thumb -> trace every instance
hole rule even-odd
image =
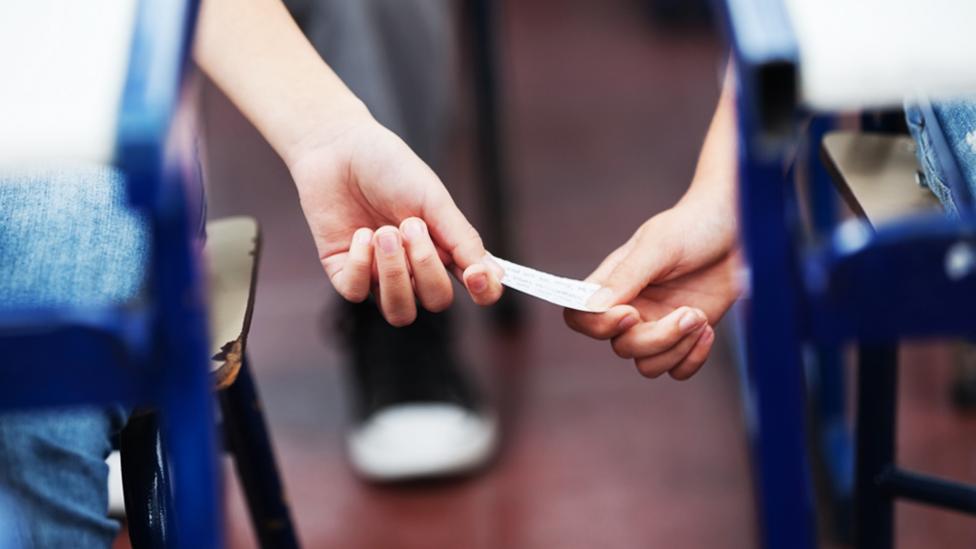
[[[630,242],[616,251],[617,256],[600,267],[589,279],[603,287],[593,294],[587,302],[587,306],[600,310],[631,301],[650,284],[672,268],[676,260],[677,255],[671,247],[657,242],[645,232],[641,232]]]
[[[484,262],[487,252],[478,231],[470,224],[464,215],[445,191],[444,193],[425,208],[424,220],[427,224],[436,244],[448,254],[454,265],[463,271],[473,264]]]

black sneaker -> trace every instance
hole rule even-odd
[[[371,480],[388,481],[454,475],[471,471],[484,465],[492,456],[497,446],[497,425],[493,414],[487,413],[470,379],[465,375],[452,352],[446,315],[420,311],[416,323],[404,328],[395,328],[387,324],[372,301],[344,306],[343,323],[351,360],[349,376],[353,409],[353,423],[346,437],[350,460],[357,473]]]

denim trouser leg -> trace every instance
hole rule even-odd
[[[107,516],[108,499],[107,488],[108,467],[104,461],[111,449],[111,435],[123,427],[127,415],[120,406],[107,409],[93,409],[6,413],[0,417],[0,489],[4,490],[14,514],[10,519],[19,529],[18,546],[43,548],[52,547],[109,548],[118,532],[118,524]]]
[[[125,209],[121,175],[109,168],[84,166],[0,176],[0,311],[22,308],[80,306],[122,302],[136,295],[141,286],[146,252],[146,233],[142,222]],[[120,405],[102,408],[6,413],[0,415],[0,493],[9,515],[0,524],[16,523],[20,545],[31,547],[110,547],[119,526],[107,517],[107,469],[104,460],[110,450],[110,437],[124,425],[125,413]],[[11,535],[11,531],[0,533],[0,538]]]
[[[933,105],[933,111],[949,146],[970,197],[976,197],[976,99],[937,103]],[[906,121],[917,146],[917,155],[925,177],[923,182],[942,203],[948,215],[957,216],[960,205],[956,204],[951,194],[945,172],[933,146],[932,128],[926,127],[920,109],[914,105],[907,105],[906,110]]]

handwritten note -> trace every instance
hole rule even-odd
[[[500,258],[493,257],[505,271],[501,283],[508,287],[562,307],[589,312],[602,312],[607,309],[595,309],[585,305],[590,297],[601,287],[597,284],[586,282],[554,275],[523,266]]]

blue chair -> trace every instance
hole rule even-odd
[[[209,222],[206,227],[207,239],[204,251],[209,317],[211,376],[217,393],[221,411],[220,425],[228,452],[232,455],[248,508],[254,533],[261,547],[294,548],[299,546],[276,463],[260,400],[246,353],[261,249],[259,227],[255,220],[247,217],[232,217]],[[169,528],[164,527],[172,505],[170,491],[172,476],[161,434],[159,414],[152,408],[142,408],[133,413],[119,437],[121,475],[129,537],[134,548],[165,547],[174,545]]]
[[[192,113],[182,99],[198,2],[193,0],[142,0],[121,5],[62,5],[61,10],[80,9],[98,13],[104,26],[86,30],[107,35],[96,46],[129,48],[128,58],[122,57],[119,85],[114,87],[111,69],[96,81],[75,81],[76,91],[62,96],[87,107],[105,102],[84,103],[93,88],[118,97],[105,112],[100,108],[66,113],[81,122],[64,130],[65,105],[53,101],[32,114],[39,128],[0,143],[0,153],[20,162],[64,155],[116,166],[124,176],[129,205],[147,221],[150,251],[145,293],[126,305],[0,311],[0,410],[19,410],[55,406],[121,404],[153,412],[135,415],[122,437],[122,457],[133,542],[138,546],[218,547],[222,545],[218,445],[214,413],[214,380],[226,387],[221,393],[227,439],[235,453],[261,542],[269,546],[296,546],[243,348],[250,312],[250,294],[237,335],[226,339],[228,346],[214,357],[217,367],[211,375],[211,356],[204,274],[197,238],[200,228],[191,226],[187,192],[187,181],[196,175],[192,134],[186,131]],[[256,224],[234,219],[222,227],[250,242],[243,259],[256,267]],[[5,14],[37,16],[33,3],[5,5]],[[99,63],[113,61],[94,46],[85,52]],[[55,25],[41,25],[23,38],[36,39]],[[71,55],[76,52],[59,43],[57,54]],[[253,292],[253,267],[245,274]],[[259,524],[259,519],[277,519],[275,525]],[[26,51],[44,44],[38,41],[25,45]],[[86,124],[99,127],[89,133]],[[116,122],[106,129],[105,120]]]
[[[871,225],[865,212],[857,219],[831,227],[828,213],[811,238],[805,233],[792,169],[798,145],[805,136],[805,121],[832,108],[855,109],[894,107],[899,91],[886,82],[860,99],[844,105],[834,96],[815,94],[802,67],[811,54],[794,30],[794,10],[816,4],[773,0],[728,0],[717,4],[732,47],[737,88],[741,232],[750,270],[750,293],[744,304],[746,361],[745,404],[752,449],[761,542],[767,548],[813,548],[819,528],[814,508],[810,442],[822,436],[810,431],[808,380],[804,371],[811,349],[832,349],[853,342],[858,348],[858,386],[856,454],[846,457],[853,465],[854,536],[857,547],[891,547],[892,511],[896,497],[969,512],[976,511],[975,489],[898,468],[894,457],[897,342],[909,337],[970,336],[976,327],[968,313],[976,304],[976,276],[968,259],[976,222],[968,210],[955,220],[930,211]],[[829,177],[811,177],[813,204],[829,202]],[[956,168],[947,167],[959,203],[969,205]],[[884,27],[884,14],[878,14],[865,32]],[[852,181],[836,172],[838,187],[849,190]],[[940,158],[951,164],[953,157],[942,142]],[[813,127],[815,148],[825,129]],[[829,425],[841,418],[836,406]],[[837,40],[836,28],[823,34]],[[835,22],[846,15],[833,13]]]

